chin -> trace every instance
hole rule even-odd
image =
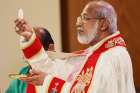
[[[93,30],[86,34],[84,34],[78,33],[77,38],[79,42],[79,43],[83,44],[87,44],[85,45],[92,43],[90,42],[94,41],[97,35],[97,29],[94,29],[94,32]]]
[[[90,43],[88,39],[85,37],[78,36],[77,38],[79,43],[81,44],[85,44],[86,45]]]

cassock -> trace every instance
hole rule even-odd
[[[88,48],[84,50],[78,51],[71,53],[70,52],[68,56],[66,56],[62,53],[63,57],[54,57],[47,52],[47,54],[44,50],[38,38],[34,33],[29,41],[24,41],[24,38],[21,39],[21,48],[26,59],[32,67],[34,69],[40,70],[48,74],[45,78],[44,82],[42,86],[36,86],[29,84],[28,84],[26,89],[26,93],[135,93],[135,91],[133,79],[133,73],[131,60],[124,41],[119,31],[117,31],[117,32],[105,38],[99,42],[95,45]]]

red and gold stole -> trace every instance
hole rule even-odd
[[[96,64],[100,55],[104,52],[111,48],[118,46],[122,46],[124,47],[126,46],[124,41],[120,34],[118,35],[117,35],[109,39],[105,42],[96,50],[90,55],[87,61],[84,65],[84,66],[77,77],[76,78],[72,85],[71,90],[70,88],[70,93],[87,93],[88,90],[92,80],[94,77],[94,72]]]

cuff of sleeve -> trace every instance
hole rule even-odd
[[[23,43],[21,43],[21,47],[24,55],[26,59],[30,59],[31,58],[35,55],[39,53],[40,50],[43,49],[42,45],[38,37],[37,38],[35,34],[33,34],[29,41],[27,41]]]
[[[28,47],[35,41],[36,37],[35,33],[33,32],[32,36],[31,36],[30,40],[26,41],[24,37],[21,36],[20,41],[21,50],[22,49],[24,49]]]

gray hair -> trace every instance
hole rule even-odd
[[[117,31],[117,15],[113,7],[111,7],[113,6],[108,3],[104,1],[92,1],[90,2],[98,6],[98,8],[95,8],[95,14],[97,15],[94,15],[98,18],[105,18],[109,23],[109,31],[113,32]]]

